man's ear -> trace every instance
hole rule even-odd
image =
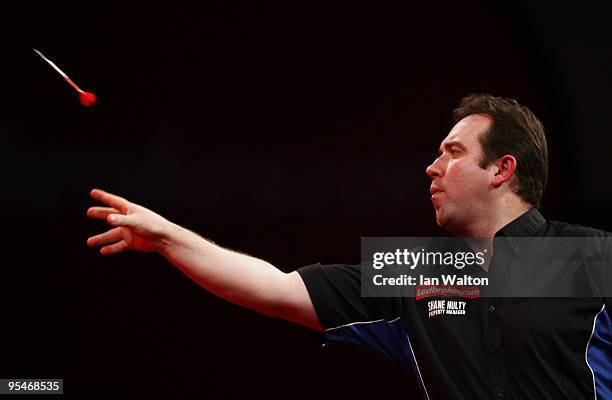
[[[515,174],[517,166],[517,162],[514,156],[509,155],[505,155],[494,161],[497,170],[495,174],[491,183],[494,188],[501,186],[505,182],[509,181]]]

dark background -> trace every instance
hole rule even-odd
[[[293,398],[403,394],[411,399],[413,378],[365,351],[338,347],[322,349],[320,334],[240,308],[206,293],[157,255],[129,253],[106,258],[86,246],[86,238],[105,229],[104,223],[85,218],[90,188],[101,187],[145,206],[225,246],[250,253],[288,271],[309,263],[357,263],[361,236],[423,236],[444,234],[435,224],[424,171],[451,126],[451,110],[464,95],[476,91],[512,97],[531,108],[547,128],[550,153],[550,182],[542,206],[546,217],[612,230],[609,160],[611,156],[610,102],[612,55],[606,21],[612,10],[610,1],[584,2],[582,6],[536,3],[530,1],[384,4],[289,2],[216,2],[194,6],[88,2],[71,5],[29,5],[3,15],[2,81],[0,132],[4,240],[0,296],[2,303],[0,377],[64,377],[66,398],[152,397],[187,398],[288,397]],[[38,48],[84,89],[97,93],[101,106],[92,111],[81,107],[75,92],[31,48]]]

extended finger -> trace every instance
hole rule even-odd
[[[87,216],[91,218],[100,219],[104,219],[105,221],[109,214],[116,213],[120,213],[120,211],[114,208],[110,207],[100,207],[96,206],[94,207],[90,207],[87,211]]]
[[[123,239],[122,241],[109,245],[105,246],[100,249],[100,254],[105,255],[110,255],[119,253],[125,251],[129,249],[129,247],[126,242]]]
[[[121,226],[134,228],[138,225],[137,218],[135,214],[130,215],[126,215],[120,214],[112,213],[107,216],[107,221],[110,225],[117,226]]]
[[[90,237],[87,241],[87,246],[93,247],[106,244],[117,241],[122,239],[121,228],[117,227],[101,234]]]
[[[126,212],[130,203],[126,199],[104,191],[100,189],[94,189],[90,192],[90,196],[94,199],[100,202],[115,208],[123,212]]]

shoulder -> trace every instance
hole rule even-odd
[[[609,232],[602,229],[592,227],[578,224],[573,224],[560,221],[551,220],[546,222],[546,229],[545,236],[574,237],[596,237],[605,238],[612,237],[612,233]]]

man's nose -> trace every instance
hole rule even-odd
[[[443,171],[441,157],[439,157],[435,159],[433,163],[426,168],[426,173],[431,179],[443,177]]]

